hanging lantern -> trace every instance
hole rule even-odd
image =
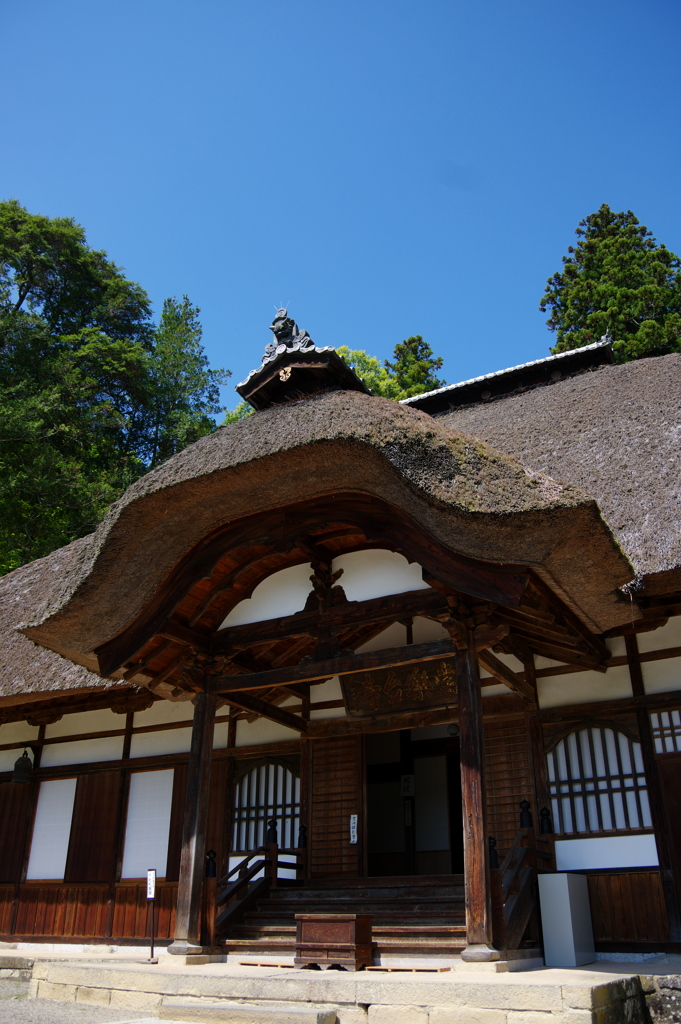
[[[12,782],[19,783],[27,783],[31,782],[33,764],[25,748],[23,754],[15,761],[12,777]]]

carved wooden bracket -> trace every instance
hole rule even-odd
[[[125,714],[139,712],[149,709],[155,703],[153,695],[148,692],[142,692],[137,694],[131,694],[123,695],[114,699],[110,706],[112,711],[117,714]]]
[[[45,726],[54,724],[62,719],[63,714],[59,712],[49,711],[36,711],[27,714],[25,719],[28,725],[35,727]]]

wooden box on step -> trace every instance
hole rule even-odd
[[[372,947],[372,917],[367,915],[347,914],[296,914],[297,929],[295,966],[317,965],[323,968],[338,966],[354,971],[373,964]]]

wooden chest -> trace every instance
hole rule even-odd
[[[295,961],[296,966],[317,965],[324,968],[331,966],[341,966],[353,971],[373,964],[372,947],[372,918],[366,915],[346,914],[297,914],[296,956]]]

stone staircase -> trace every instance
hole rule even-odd
[[[272,888],[250,911],[246,911],[239,922],[230,924],[228,933],[220,938],[228,953],[253,955],[270,954],[291,955],[295,953],[296,924],[295,913],[354,913],[371,915],[373,923],[374,956],[444,956],[458,955],[466,945],[463,875],[442,876],[418,876],[308,881],[302,886]]]

